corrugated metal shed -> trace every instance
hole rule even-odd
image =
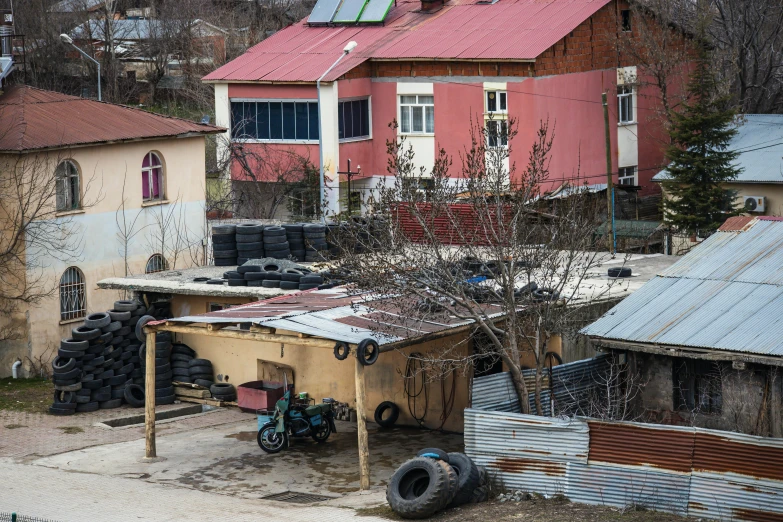
[[[66,95],[22,85],[10,87],[0,97],[0,121],[4,122],[0,136],[0,151],[22,151],[139,139],[173,137],[191,134],[209,134],[223,132],[222,128],[197,123],[182,119],[154,114],[143,110]]]
[[[382,60],[413,59],[486,60],[532,60],[556,43],[606,4],[610,0],[506,0],[492,4],[477,4],[476,0],[452,0],[435,13],[421,12],[421,0],[399,0],[390,11],[383,26],[309,26],[304,20],[281,31],[248,50],[246,54],[207,75],[204,81],[273,81],[277,82],[314,81],[327,69],[349,41],[354,40],[359,46],[325,77],[325,81],[335,80],[361,63],[371,59]]]
[[[760,217],[741,230],[725,231],[715,233],[675,264],[666,269],[581,332],[593,338],[675,346],[695,347],[767,355],[783,355],[783,225],[783,221]]]
[[[733,183],[783,183],[783,115],[777,114],[744,114],[737,128],[737,133],[732,139],[729,145],[729,150],[737,151],[739,155],[733,163],[743,169]],[[664,181],[669,179],[668,171],[664,169],[653,177],[652,181]]]

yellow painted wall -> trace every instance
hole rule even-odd
[[[62,159],[68,158],[78,166],[81,178],[82,201],[88,206],[81,212],[61,213],[56,219],[72,222],[84,243],[79,258],[63,262],[57,259],[42,258],[46,267],[39,282],[46,287],[55,289],[53,296],[34,307],[23,311],[27,313],[28,339],[24,346],[0,345],[0,360],[30,357],[34,360],[51,360],[56,353],[61,338],[70,337],[70,330],[82,321],[61,322],[58,283],[63,272],[70,266],[77,266],[85,276],[87,314],[112,308],[114,301],[125,297],[122,292],[97,289],[97,282],[103,278],[125,275],[122,242],[118,236],[122,213],[118,211],[125,198],[125,221],[129,228],[135,224],[135,234],[129,243],[128,265],[130,274],[143,273],[149,256],[162,250],[158,239],[161,219],[175,219],[187,224],[189,240],[206,234],[205,202],[205,138],[199,136],[190,138],[150,140],[118,144],[92,146],[48,153],[47,160],[53,170]],[[142,196],[141,168],[144,157],[150,150],[158,153],[164,165],[165,204],[143,205]],[[185,268],[200,263],[201,248],[197,246],[179,254],[176,259],[167,255],[170,268]],[[0,377],[11,372],[4,364],[0,369]],[[37,279],[42,275],[28,273],[28,279]]]
[[[766,199],[766,208],[764,213],[754,213],[752,215],[783,216],[783,185],[779,184],[753,184],[731,183],[729,187],[737,192],[739,200],[738,204],[742,205],[742,196],[764,196]]]

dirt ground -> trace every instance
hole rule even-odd
[[[573,503],[563,499],[536,499],[520,502],[504,502],[492,501],[473,505],[469,505],[441,512],[427,520],[439,522],[507,522],[511,521],[540,522],[684,522],[692,519],[670,514],[652,511],[629,511],[623,512],[614,508]],[[392,520],[402,520],[387,505],[376,508],[357,510],[361,515],[382,517]]]
[[[54,388],[52,382],[41,379],[20,379],[4,378],[0,380],[0,410],[30,413],[44,413],[48,412],[48,407],[52,404]]]

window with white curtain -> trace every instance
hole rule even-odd
[[[430,95],[402,95],[400,98],[400,133],[416,134],[434,133],[434,96]]]

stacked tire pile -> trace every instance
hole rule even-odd
[[[236,265],[238,256],[236,232],[236,226],[231,224],[213,225],[212,230],[212,236],[213,254],[215,266],[231,266]]]
[[[172,342],[170,332],[161,332],[156,335],[155,352],[155,405],[165,405],[174,403],[175,399],[173,384],[173,374],[171,366]],[[137,321],[135,332],[138,339],[144,341],[139,349],[141,379],[142,385],[146,386],[146,338],[143,328],[147,323],[158,318],[146,314]],[[144,386],[142,393],[146,390]]]
[[[435,448],[427,448],[420,451],[417,456],[401,465],[392,476],[387,489],[386,498],[392,510],[402,517],[408,519],[419,519],[428,518],[443,509],[486,500],[486,472],[475,465],[471,459],[462,453],[447,453]]]
[[[236,388],[232,384],[226,383],[216,383],[208,387],[213,398],[224,402],[235,402],[237,398]]]
[[[236,264],[241,265],[251,259],[264,258],[264,251],[263,234],[264,228],[261,224],[247,223],[242,223],[235,226],[235,233],[237,253]]]
[[[267,257],[278,259],[288,259],[291,255],[291,249],[288,241],[286,229],[280,226],[269,226],[264,228],[263,241],[264,251]]]
[[[305,260],[305,240],[303,232],[303,224],[285,224],[281,226],[286,230],[287,241],[288,241],[292,258],[300,262]]]
[[[318,287],[323,284],[323,276],[316,274],[311,274],[308,269],[283,268],[276,264],[268,263],[263,265],[245,265],[237,267],[237,271],[225,273],[229,286],[259,286],[267,288],[279,288],[285,290],[306,290]]]
[[[78,412],[88,412],[119,407],[124,402],[134,405],[144,405],[143,389],[138,385],[143,383],[143,376],[139,368],[139,352],[141,344],[133,334],[133,329],[146,309],[134,301],[116,301],[112,311],[89,314],[83,325],[73,329],[71,338],[62,340],[58,354],[52,363],[55,388],[54,402],[49,412],[56,415],[68,415]],[[140,390],[141,404],[137,404]]]
[[[327,260],[329,247],[326,238],[326,226],[319,224],[307,224],[303,226],[303,234],[305,242],[305,262],[315,262]]]

